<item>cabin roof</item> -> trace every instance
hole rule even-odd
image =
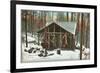
[[[48,27],[52,24],[54,23],[62,28],[67,31],[73,34],[75,34],[76,28],[77,23],[75,22],[47,22],[46,25],[47,26],[45,26],[38,31],[40,31],[46,28],[47,27]]]

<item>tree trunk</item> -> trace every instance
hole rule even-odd
[[[80,60],[82,60],[82,51],[83,39],[83,14],[82,12],[81,19],[81,33],[80,46]]]
[[[27,12],[26,10],[25,21],[25,29],[26,41],[26,47],[28,47],[27,35]]]

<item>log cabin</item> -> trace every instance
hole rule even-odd
[[[77,23],[75,22],[49,22],[45,25],[47,26],[45,26],[38,31],[38,40],[42,42],[41,43],[42,47],[48,50],[53,50],[59,48],[64,50],[68,49],[73,50],[75,49],[75,37],[76,27]]]

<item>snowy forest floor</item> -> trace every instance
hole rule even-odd
[[[22,48],[21,51],[22,49],[21,54],[21,62],[24,63],[38,62],[51,61],[62,61],[60,60],[64,61],[67,60],[65,61],[70,60],[70,61],[73,60],[80,60],[80,50],[79,49],[71,50],[61,50],[61,54],[57,54],[57,49],[50,51],[48,49],[47,53],[48,52],[48,55],[49,56],[43,57],[38,56],[40,53],[40,51],[35,52],[37,53],[32,52],[32,53],[25,52],[25,49],[28,50],[33,47],[36,48],[38,47],[44,49],[39,45],[35,45],[32,43],[28,43],[28,47],[26,49],[25,42],[22,43],[22,44]],[[28,42],[36,40],[37,42],[37,37],[35,36],[36,37],[32,36],[28,36]],[[82,55],[82,59],[89,59],[90,54],[86,57],[83,53]],[[25,40],[25,36],[24,34],[24,38]],[[49,54],[53,54],[51,55],[49,55]],[[60,47],[59,49],[61,49]],[[89,53],[89,50],[88,51]]]
[[[64,51],[66,50],[61,51],[61,53],[62,54],[58,55],[55,50],[53,51],[48,51],[48,54],[52,54],[53,53],[55,55],[44,57],[40,57],[39,58],[38,53],[33,54],[35,53],[33,53],[29,54],[31,53],[23,52],[22,55],[22,62],[36,62],[39,61],[37,62],[41,61],[39,62],[44,61],[53,61],[66,60],[79,60],[80,59],[79,56],[79,50],[71,51],[66,51],[68,50]]]
[[[57,49],[56,49],[52,51],[46,51],[48,52],[48,56],[44,57],[41,57],[37,55],[41,52],[37,51],[36,53],[31,52],[33,53],[29,53],[24,51],[25,49],[29,49],[30,48],[26,48],[23,43],[22,50],[22,62],[25,62],[23,63],[28,62],[35,62],[48,61],[57,61],[61,60],[59,61],[64,60],[79,60],[80,58],[80,50],[76,49],[74,51],[70,50],[61,50],[61,54],[57,54]],[[54,55],[49,55],[49,54],[53,54]]]

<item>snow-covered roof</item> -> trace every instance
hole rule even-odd
[[[67,31],[68,31],[73,34],[75,34],[76,28],[77,23],[75,22],[61,22],[57,23],[58,25]]]
[[[47,27],[53,23],[54,23],[58,25],[65,30],[73,34],[75,34],[77,23],[75,22],[48,22],[47,21],[46,26],[39,30],[39,31],[45,28],[46,27]]]

